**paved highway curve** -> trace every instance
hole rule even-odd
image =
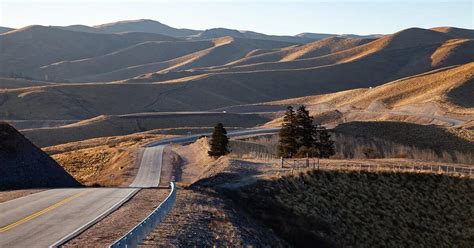
[[[57,246],[72,238],[99,220],[112,212],[135,194],[142,188],[158,186],[160,181],[162,156],[164,146],[171,143],[187,143],[192,142],[201,136],[210,134],[201,134],[162,140],[149,144],[145,149],[137,176],[129,188],[83,188],[51,189],[5,202],[0,204],[0,247],[44,247]],[[241,131],[229,132],[230,137],[254,135],[275,132],[279,129],[250,129]]]

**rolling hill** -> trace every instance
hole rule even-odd
[[[227,37],[223,37],[212,40],[194,41],[146,42],[131,46],[105,55],[72,61],[64,61],[41,67],[41,74],[47,75],[51,78],[56,78],[75,81],[110,81],[128,78],[141,75],[148,72],[152,72],[164,70],[169,71],[173,70],[203,67],[225,64],[241,57],[255,49],[271,49],[284,47],[294,44],[285,42]]]
[[[32,75],[39,67],[64,60],[69,60],[84,59],[90,57],[103,55],[126,47],[148,41],[170,41],[176,39],[158,34],[143,33],[101,34],[69,31],[50,27],[38,26],[29,26],[27,27],[6,33],[0,35],[0,73],[19,73],[23,75]]]
[[[225,37],[202,41],[185,41],[148,33],[100,34],[77,32],[41,27],[31,27],[1,35],[9,38],[13,34],[26,36],[31,28],[55,33],[60,37],[65,34],[87,40],[87,53],[95,53],[86,58],[66,59],[46,65],[41,69],[52,77],[72,79],[77,83],[39,84],[37,88],[26,84],[21,88],[9,86],[0,91],[0,118],[19,120],[54,120],[87,119],[102,115],[120,115],[145,112],[190,111],[200,111],[236,105],[257,103],[338,92],[361,88],[363,94],[354,96],[350,101],[361,100],[353,105],[369,105],[376,101],[384,101],[365,92],[368,87],[376,87],[399,79],[407,85],[407,92],[392,97],[397,91],[392,89],[380,95],[399,100],[401,105],[429,102],[450,87],[459,86],[459,90],[454,90],[445,96],[451,96],[451,100],[447,100],[443,111],[459,114],[470,113],[470,102],[464,92],[471,89],[468,83],[464,86],[462,77],[469,78],[474,58],[473,40],[460,38],[445,32],[415,28],[405,30],[373,40],[334,37],[302,45],[271,40]],[[114,48],[110,53],[91,41],[92,37],[99,40],[112,39]],[[412,92],[425,90],[432,89],[433,97],[412,96]],[[47,58],[52,50],[42,49],[37,51]],[[251,59],[259,56],[268,56],[265,62]],[[145,41],[149,37],[159,39],[165,37],[166,41]],[[83,41],[71,39],[67,41],[76,46]],[[38,44],[46,44],[46,38],[38,39]],[[426,79],[430,88],[419,85]],[[105,83],[81,83],[81,81],[100,81]],[[68,56],[79,56],[80,52]],[[14,64],[11,58],[7,62]],[[122,80],[111,83],[107,81]],[[383,103],[390,107],[391,103]]]
[[[374,107],[373,103],[380,103],[384,108],[397,109],[412,105],[419,105],[433,103],[437,105],[440,109],[437,110],[445,113],[464,114],[464,113],[474,115],[474,103],[470,96],[474,85],[474,61],[468,64],[440,69],[417,75],[401,79],[369,89],[369,88],[350,90],[331,94],[292,99],[275,102],[271,104],[286,105],[297,104],[318,105],[324,105],[334,107],[341,107],[349,105],[355,108],[364,109]],[[421,105],[419,113],[429,114]]]
[[[0,34],[8,32],[14,30],[14,29],[6,27],[0,27]]]
[[[157,21],[145,19],[141,19],[139,20],[132,20],[122,21],[110,23],[94,26],[93,28],[100,30],[107,33],[115,33],[136,32],[140,32],[160,34],[167,36],[176,37],[184,37],[197,34],[200,31],[188,29],[177,29],[161,23]]]
[[[49,146],[99,137],[123,135],[158,129],[189,128],[212,128],[217,122],[223,122],[228,127],[249,128],[271,120],[257,114],[230,114],[218,112],[212,113],[144,113],[114,116],[101,116],[71,124],[58,127],[31,129],[25,129],[21,132],[36,144],[41,147]]]
[[[474,39],[474,30],[458,28],[454,27],[434,27],[436,28],[432,28],[432,30],[445,33],[455,38]]]
[[[257,39],[260,40],[270,40],[283,42],[294,43],[307,43],[313,41],[313,39],[309,39],[304,37],[292,36],[288,36],[268,35],[260,33],[249,31],[242,31],[230,29],[222,28],[214,28],[199,32],[200,33],[187,37],[190,39],[195,39],[199,40],[206,39],[212,39],[221,37],[225,36],[229,36],[235,38]]]

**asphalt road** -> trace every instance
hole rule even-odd
[[[158,146],[148,147],[144,150],[142,158],[140,165],[139,170],[133,182],[130,186],[133,187],[139,187],[143,188],[150,187],[158,187],[160,181],[161,171],[162,158],[164,146],[160,145]]]
[[[0,204],[0,247],[44,247],[55,246],[78,234],[97,220],[107,215],[119,207],[142,188],[159,186],[163,149],[165,145],[173,143],[187,143],[192,142],[201,136],[210,134],[201,134],[162,140],[148,145],[144,151],[139,170],[135,179],[129,188],[97,188],[53,189],[44,191],[9,201]],[[228,137],[256,135],[275,132],[279,129],[253,129],[230,132]]]

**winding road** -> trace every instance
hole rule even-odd
[[[118,208],[142,188],[157,187],[160,182],[163,149],[167,144],[176,143],[189,143],[194,141],[204,134],[161,140],[150,144],[145,148],[137,175],[130,187],[116,188],[72,188],[51,189],[5,202],[0,204],[0,247],[56,247],[71,239]],[[279,129],[253,129],[229,132],[228,137],[256,135],[275,132]]]

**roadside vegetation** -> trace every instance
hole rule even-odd
[[[212,157],[217,158],[225,155],[229,153],[229,149],[228,144],[229,144],[229,140],[227,136],[227,132],[222,123],[218,123],[214,128],[213,133],[210,140],[210,150],[208,151],[208,155]]]
[[[285,158],[296,157],[311,157],[328,158],[334,155],[334,141],[332,140],[330,135],[324,127],[319,124],[314,124],[312,115],[310,116],[309,112],[303,104],[295,112],[292,106],[288,106],[284,116],[282,126],[279,133],[278,155]]]
[[[255,218],[261,221],[290,243],[296,247],[474,247],[474,241],[474,207],[474,181],[470,179],[428,174],[400,173],[383,173],[328,171],[311,171],[295,176],[287,176],[273,180],[262,180],[244,187],[227,191],[228,195]]]
[[[87,186],[121,186],[129,184],[133,179],[137,169],[138,159],[140,156],[140,147],[147,143],[171,136],[149,133],[140,133],[129,135],[98,138],[75,142],[43,148],[43,150],[55,160],[70,174],[77,180]]]

